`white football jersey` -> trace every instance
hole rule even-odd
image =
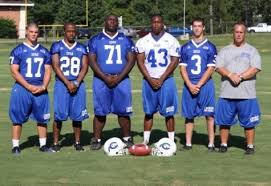
[[[171,35],[170,34],[165,32],[163,36],[158,40],[156,41],[150,33],[144,37],[138,40],[136,44],[138,54],[139,53],[144,53],[145,55],[145,65],[148,71],[149,75],[153,78],[160,78],[162,75],[166,70],[170,63],[171,62],[170,57],[171,56],[179,57],[180,56],[179,52],[180,48],[180,45],[176,38]]]

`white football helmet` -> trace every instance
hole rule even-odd
[[[121,139],[116,137],[114,137],[109,139],[105,142],[104,147],[104,152],[109,156],[120,156],[128,154],[128,149],[124,147],[126,147],[125,143],[123,143]]]
[[[158,142],[154,144],[154,148],[152,148],[152,155],[155,156],[167,156],[165,157],[176,155],[176,152],[177,148],[175,142],[171,140],[168,138],[163,138],[158,141]]]

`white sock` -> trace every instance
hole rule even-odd
[[[214,144],[208,144],[208,147],[215,147]]]
[[[15,139],[12,139],[12,146],[15,147],[19,147],[19,140]]]
[[[124,140],[127,141],[132,137],[128,136],[127,137],[123,137]]]
[[[254,145],[252,144],[248,144],[247,147],[250,148],[254,148]]]
[[[227,144],[223,143],[222,142],[221,146],[227,147]]]
[[[101,139],[97,139],[98,142],[101,142]]]
[[[171,132],[167,132],[168,134],[168,138],[174,142],[175,132],[175,131]]]
[[[39,138],[40,147],[44,146],[45,144],[46,146],[46,138]]]
[[[186,143],[186,146],[191,147],[193,145],[191,144]]]
[[[150,143],[149,142],[151,131],[144,131],[144,139],[143,143],[146,144]]]

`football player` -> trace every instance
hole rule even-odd
[[[93,122],[93,128],[94,136],[91,140],[91,150],[97,150],[101,148],[101,134],[106,121],[106,116],[110,113],[115,113],[118,117],[118,121],[123,133],[123,140],[128,147],[133,145],[130,131],[131,129],[130,116],[132,113],[132,106],[131,83],[128,75],[135,63],[134,45],[132,41],[122,33],[117,33],[118,23],[118,18],[114,15],[108,15],[105,20],[105,27],[103,31],[90,39],[88,43],[89,53],[89,58],[90,66],[94,72],[93,83],[93,96],[94,112],[95,116]]]
[[[191,40],[181,47],[181,53],[180,72],[184,82],[182,97],[182,114],[185,118],[185,122],[186,142],[184,148],[188,150],[192,148],[192,136],[194,125],[194,118],[200,116],[205,116],[206,118],[207,127],[209,140],[208,149],[210,151],[215,151],[214,142],[214,118],[215,96],[215,92],[214,83],[211,76],[214,71],[215,65],[215,58],[217,53],[216,48],[208,39],[204,37],[204,31],[205,27],[204,20],[200,18],[197,18],[192,21],[192,26],[193,36]]]
[[[84,150],[80,142],[80,138],[82,125],[82,121],[89,117],[86,107],[86,88],[85,84],[83,80],[88,70],[88,63],[86,47],[82,44],[75,41],[76,32],[76,28],[75,24],[71,23],[66,23],[64,26],[64,39],[53,43],[50,50],[52,57],[52,62],[53,68],[56,74],[56,79],[54,89],[54,111],[53,134],[54,140],[52,148],[53,151],[56,152],[60,151],[59,137],[62,126],[62,121],[66,121],[68,117],[72,120],[72,124],[75,138],[74,147],[77,151],[82,151]]]
[[[175,130],[175,123],[174,114],[178,111],[177,106],[178,102],[177,97],[177,90],[175,81],[173,77],[173,72],[177,66],[179,61],[179,53],[180,45],[176,38],[164,31],[164,22],[161,15],[155,15],[151,17],[151,33],[142,38],[137,41],[136,46],[138,51],[137,58],[139,69],[143,76],[142,92],[143,106],[145,114],[144,121],[144,144],[148,144],[149,142],[151,131],[153,124],[153,115],[158,111],[163,117],[164,115],[169,138],[174,142]]]
[[[39,137],[40,149],[41,152],[48,152],[51,150],[46,146],[47,130],[47,123],[49,122],[50,114],[49,98],[47,90],[51,76],[51,60],[49,52],[46,48],[39,44],[37,42],[39,31],[37,24],[33,23],[27,24],[26,33],[26,39],[24,43],[20,44],[11,51],[10,60],[11,75],[16,80],[11,92],[9,114],[11,120],[13,124],[12,129],[12,146],[13,144],[12,153],[15,154],[20,154],[19,140],[20,140],[22,129],[22,124],[26,122],[30,117],[37,122],[37,129]]]

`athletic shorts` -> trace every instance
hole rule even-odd
[[[239,121],[241,126],[245,128],[249,128],[254,127],[260,123],[260,116],[261,114],[259,105],[257,99],[233,99],[219,98],[218,103],[217,101],[215,120],[216,125],[222,125],[231,126],[237,123],[237,118]]]
[[[154,90],[148,82],[144,79],[143,78],[142,89],[143,106],[145,114],[151,115],[159,111],[160,114],[165,117],[172,116],[177,113],[178,109],[178,98],[176,85],[175,81],[173,77],[168,77],[170,78],[166,79],[160,89],[156,90]]]
[[[182,113],[183,117],[190,119],[193,119],[194,117],[205,116],[214,116],[215,106],[215,90],[214,83],[212,79],[210,79],[201,87],[200,92],[196,95],[192,95],[187,86],[185,85],[183,89],[182,98]]]
[[[47,92],[38,95],[34,95],[19,84],[17,83],[16,82],[12,89],[11,94],[10,101],[9,114],[10,120],[11,120],[13,124],[22,124],[26,122],[29,118],[29,117],[34,120],[41,124],[46,124],[49,122],[50,116],[50,102],[49,97]]]
[[[85,83],[81,82],[76,92],[72,94],[69,92],[67,87],[60,81],[56,81],[55,83],[54,90],[54,119],[57,121],[64,121],[68,119],[69,118],[74,121],[82,121],[90,117],[87,111],[86,104],[86,90]]]
[[[130,116],[132,113],[132,101],[131,84],[130,80],[128,77],[122,80],[117,86],[113,88],[109,88],[106,83],[102,80],[94,76],[93,79],[93,98],[94,110],[94,114],[100,116],[105,116],[111,113],[121,116]]]

